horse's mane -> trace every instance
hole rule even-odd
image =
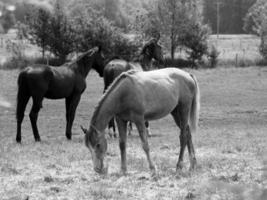
[[[107,89],[100,99],[100,100],[94,110],[93,115],[91,122],[91,124],[95,122],[96,119],[95,119],[98,114],[99,110],[103,103],[109,95],[116,87],[121,81],[128,77],[132,74],[136,72],[135,70],[131,70],[129,71],[121,73],[118,77],[115,78],[115,79],[112,83]]]
[[[87,55],[91,56],[91,55],[97,51],[97,47],[93,47],[95,48],[90,49],[87,51],[78,56],[77,58],[72,61],[71,60],[68,64],[70,67],[71,65],[76,63],[80,60],[82,59]]]

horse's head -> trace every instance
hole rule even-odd
[[[81,127],[83,131],[85,134],[85,143],[89,150],[90,150],[92,158],[94,169],[97,173],[107,173],[107,166],[104,166],[104,159],[107,149],[107,142],[105,136],[105,134],[100,132],[92,125],[91,125],[89,130],[87,130],[82,127]]]
[[[142,51],[142,54],[144,54],[150,58],[152,59],[153,58],[161,63],[163,62],[163,53],[162,46],[158,44],[158,40],[154,38],[148,42],[144,47]]]
[[[100,77],[103,77],[103,73],[105,65],[104,59],[105,61],[105,59],[103,55],[101,47],[95,47],[84,53],[77,58],[77,64],[86,77],[91,68],[94,68],[98,73]]]

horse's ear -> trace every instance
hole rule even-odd
[[[81,124],[80,127],[84,133],[85,134],[89,131],[86,129],[85,129]]]

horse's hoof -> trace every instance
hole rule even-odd
[[[183,163],[181,162],[179,162],[176,167],[176,171],[182,170],[183,166]]]
[[[16,142],[19,143],[21,143],[21,138],[16,138]]]
[[[41,142],[41,139],[40,138],[36,138],[35,141],[36,142]]]
[[[189,171],[193,171],[196,170],[197,166],[196,162],[190,165]]]
[[[69,140],[71,140],[71,135],[67,134],[66,133],[66,138]]]

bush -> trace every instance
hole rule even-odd
[[[6,49],[11,55],[11,57],[7,59],[7,61],[6,62],[2,64],[1,68],[4,69],[19,69],[23,68],[28,65],[28,62],[25,55],[25,45],[21,42],[13,42],[9,40],[7,43]]]
[[[218,57],[220,53],[216,48],[214,45],[212,45],[211,50],[208,54],[209,66],[211,68],[215,68],[217,66],[218,62]]]
[[[170,57],[166,57],[165,59],[164,57],[164,62],[163,66],[161,65],[159,65],[159,68],[165,67],[169,67],[184,68],[195,68],[197,67],[196,63],[192,62],[192,61],[179,58],[175,58],[173,59]],[[163,67],[160,67],[161,66]]]

